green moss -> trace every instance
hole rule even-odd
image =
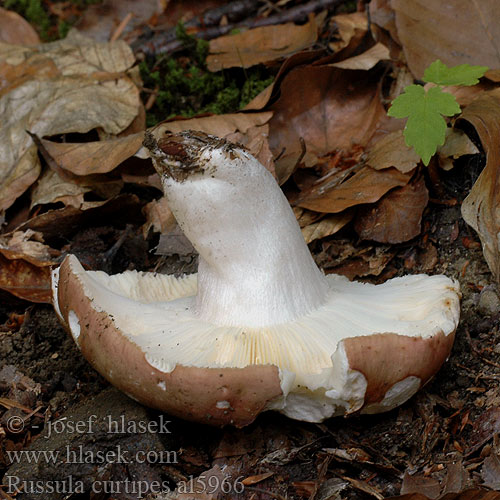
[[[41,0],[5,0],[4,4],[4,8],[15,11],[25,18],[38,32],[42,39],[46,39],[48,36],[48,32],[51,23],[50,20],[49,15],[42,5]]]
[[[235,68],[215,73],[209,72],[206,68],[205,61],[208,54],[208,43],[202,40],[198,40],[188,35],[183,26],[179,25],[177,29],[177,36],[183,43],[185,49],[180,57],[159,58],[141,62],[140,67],[141,73],[145,87],[150,89],[159,88],[154,107],[148,112],[147,125],[151,126],[165,119],[176,116],[191,117],[196,114],[207,113],[221,114],[237,111],[243,107],[262,90],[272,82],[273,78],[263,67],[254,67],[244,70],[240,68]]]
[[[4,0],[3,7],[6,9],[15,11],[25,18],[38,32],[42,41],[51,41],[60,38],[64,38],[71,26],[80,16],[77,16],[70,21],[61,19],[51,13],[48,6],[49,2],[42,0]],[[100,3],[104,0],[70,0],[69,3],[76,5],[78,11],[82,11],[91,4]],[[52,3],[60,4],[68,2],[61,1]]]

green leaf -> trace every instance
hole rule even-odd
[[[458,65],[453,67],[448,67],[438,59],[435,61],[425,70],[423,80],[426,82],[431,82],[440,85],[458,85],[469,86],[477,84],[479,80],[489,68],[485,66],[474,66],[467,64]]]
[[[434,87],[426,91],[421,85],[410,85],[405,88],[405,92],[395,99],[388,111],[388,115],[397,118],[409,117],[404,130],[404,135],[406,144],[413,147],[426,166],[429,162],[431,157],[436,151],[437,147],[443,144],[445,139],[446,123],[442,115],[451,116],[460,112],[460,108],[454,97],[450,94],[443,92],[440,87]]]

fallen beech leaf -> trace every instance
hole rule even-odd
[[[360,55],[359,55],[348,58],[330,65],[339,68],[355,70],[369,70],[382,60],[386,60],[390,59],[389,49],[383,43],[378,43]]]
[[[407,472],[405,472],[401,489],[401,495],[408,494],[408,493],[425,495],[427,498],[434,499],[438,498],[441,491],[441,487],[439,481],[431,477],[426,477],[422,475],[414,474],[416,475],[411,475]]]
[[[395,251],[390,246],[378,246],[374,248],[371,246],[354,246],[349,240],[341,239],[333,239],[322,243],[323,249],[317,257],[317,261],[320,267],[324,269],[326,273],[334,273],[343,275],[347,277],[351,280],[356,277],[373,276],[379,276],[395,255]]]
[[[353,13],[336,15],[331,18],[330,23],[337,27],[338,31],[339,40],[329,43],[329,47],[333,52],[337,52],[349,46],[351,52],[358,47],[368,30],[368,20],[365,12],[355,12]]]
[[[495,279],[500,280],[500,214],[498,209],[500,204],[500,89],[484,94],[467,106],[457,121],[466,120],[474,126],[479,136],[486,155],[486,165],[461,207],[462,215],[466,222],[477,231],[482,244],[484,256]]]
[[[0,7],[0,42],[12,44],[29,45],[34,45],[40,43],[39,36],[35,30],[25,19],[15,12],[10,11]]]
[[[407,173],[413,170],[417,165],[420,159],[417,153],[411,148],[406,145],[402,130],[398,130],[385,135],[366,151],[366,164],[377,170],[393,167],[397,168],[401,173]]]
[[[83,194],[90,191],[90,188],[63,180],[55,171],[48,169],[42,175],[31,194],[31,208],[37,205],[55,203],[59,201],[63,201],[65,205],[72,205],[78,207],[83,203]]]
[[[317,222],[315,222],[306,226],[301,229],[305,241],[308,244],[313,241],[336,233],[349,222],[353,219],[353,212],[349,211],[345,211],[338,214],[334,214],[326,217]]]
[[[166,131],[173,133],[178,133],[185,130],[195,130],[223,137],[238,131],[244,134],[252,127],[263,125],[269,121],[273,114],[271,111],[256,113],[240,113],[220,115],[213,115],[184,120],[186,119],[163,122],[155,127],[155,134],[159,137]]]
[[[425,68],[438,58],[449,66],[467,63],[473,65],[483,65],[495,69],[500,69],[500,55],[498,41],[500,37],[500,25],[497,21],[498,4],[496,0],[484,0],[472,2],[465,0],[456,0],[450,3],[437,0],[392,0],[392,6],[396,14],[396,23],[398,36],[403,48],[409,67],[417,79],[422,79]]]
[[[267,87],[244,107],[243,110],[262,110],[268,103],[272,95],[276,93],[275,90],[278,89],[281,82],[285,75],[294,68],[303,65],[312,63],[325,56],[326,52],[324,49],[318,49],[316,50],[307,50],[299,52],[285,59],[280,68],[273,82]]]
[[[109,172],[121,163],[136,153],[142,147],[143,133],[137,133],[127,136],[108,140],[83,143],[58,143],[47,140],[41,140],[43,145],[59,166],[77,175],[86,175]]]
[[[328,187],[331,180],[327,179],[326,183],[320,183],[301,193],[296,205],[307,209],[325,213],[338,213],[352,206],[367,203],[373,203],[377,201],[386,193],[391,189],[398,186],[404,186],[410,179],[410,174],[404,174],[393,168],[390,168],[378,171],[368,167],[363,167],[361,170],[341,184],[330,189]]]
[[[0,65],[9,70],[13,77],[0,93],[0,113],[6,118],[0,125],[0,209],[8,208],[15,200],[38,176],[38,158],[33,141],[25,130],[34,131],[40,136],[73,132],[85,133],[94,128],[101,128],[109,134],[117,134],[128,126],[139,112],[139,93],[137,87],[124,73],[135,61],[129,46],[122,42],[98,44],[81,36],[76,32],[71,32],[67,38],[58,42],[32,47],[0,44]]]
[[[393,189],[374,205],[359,208],[354,227],[356,231],[362,239],[373,240],[382,243],[401,243],[409,240],[420,234],[422,214],[428,202],[429,196],[423,177],[420,177],[404,186]]]
[[[453,160],[465,155],[479,154],[479,150],[464,132],[458,129],[452,128],[447,128],[445,142],[443,146],[438,147],[437,152],[438,153],[439,165],[443,170],[449,170],[454,167]]]
[[[271,107],[275,114],[270,121],[270,146],[275,155],[282,154],[279,160],[275,162],[276,171],[281,183],[289,177],[303,153],[302,141],[304,141],[307,152],[312,156],[322,156],[336,149],[350,149],[355,144],[366,145],[373,134],[377,124],[386,114],[380,100],[378,85],[379,76],[375,71],[365,72],[347,70],[326,66],[303,66],[292,70],[285,76],[280,87],[281,96]]]
[[[250,127],[245,134],[238,132],[227,135],[225,138],[232,142],[238,143],[245,147],[254,156],[275,176],[273,155],[269,147],[268,137],[269,137],[269,124],[263,124],[265,125]]]
[[[312,15],[309,21],[303,25],[297,25],[293,23],[266,26],[249,29],[233,35],[227,35],[219,37],[210,41],[210,52],[206,61],[208,70],[213,72],[232,67],[240,67],[247,68],[254,65],[270,61],[293,54],[311,46],[317,39],[318,26],[322,24],[323,15],[316,17]]]
[[[15,253],[41,261],[47,261],[51,260],[49,247],[43,243],[43,235],[39,232],[29,229],[25,231],[15,231],[12,233],[0,236],[0,247]]]
[[[485,458],[481,472],[481,475],[484,482],[484,486],[486,486],[495,490],[500,490],[500,457],[496,453],[492,453],[487,457]]]
[[[163,197],[158,200],[154,200],[144,206],[142,210],[147,220],[142,228],[144,237],[145,239],[152,227],[154,232],[165,233],[174,228],[176,224],[175,218],[168,205],[167,197]]]
[[[395,14],[390,5],[390,0],[372,0],[368,5],[371,24],[371,30],[374,35],[378,35],[380,30],[374,30],[374,28],[380,28],[389,33],[393,40],[397,43],[399,43],[395,20]],[[375,36],[375,40],[379,40],[379,36]]]
[[[67,206],[63,208],[49,211],[31,218],[15,230],[23,231],[30,229],[42,233],[45,241],[50,244],[50,240],[54,238],[69,238],[79,230],[90,225],[102,225],[103,220],[112,225],[115,220],[121,224],[125,221],[131,224],[144,224],[144,217],[141,210],[144,203],[139,200],[137,196],[129,194],[123,194],[109,200],[94,202],[85,202],[79,209],[72,206]]]
[[[43,303],[50,303],[52,298],[50,268],[56,262],[48,261],[41,261],[27,255],[2,248],[0,248],[0,288],[18,297],[32,302]]]

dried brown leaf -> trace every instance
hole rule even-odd
[[[347,223],[351,221],[353,217],[353,211],[345,211],[338,214],[329,215],[317,222],[308,225],[302,228],[303,237],[307,244],[317,239],[320,239],[334,234],[344,227]]]
[[[414,150],[406,145],[402,130],[399,130],[385,135],[367,150],[366,164],[377,170],[394,167],[403,173],[407,173],[413,170],[419,162],[420,158]]]
[[[383,243],[399,243],[407,241],[421,233],[421,220],[423,212],[428,203],[429,195],[422,176],[406,185],[392,190],[374,205],[360,208],[354,226],[356,231],[362,239],[372,240]]]
[[[155,134],[158,138],[166,131],[173,133],[178,133],[185,130],[195,130],[223,137],[239,131],[244,134],[252,127],[264,125],[270,120],[273,114],[271,111],[256,113],[239,113],[220,115],[213,115],[202,117],[163,122],[153,129]]]
[[[32,302],[43,303],[50,303],[52,295],[51,289],[50,266],[55,264],[55,262],[49,261],[41,261],[27,255],[6,249],[0,247],[0,289],[4,290],[18,297]]]
[[[0,7],[0,42],[12,44],[30,45],[34,45],[40,42],[39,36],[35,30],[25,19],[15,12],[4,9]]]
[[[496,279],[500,280],[500,137],[500,89],[484,94],[470,104],[460,116],[458,120],[466,120],[475,127],[486,153],[486,165],[467,197],[462,204],[462,215],[466,222],[477,231],[482,243],[483,253],[490,269]]]
[[[325,66],[303,66],[291,70],[284,78],[280,87],[281,96],[271,107],[275,114],[270,122],[270,146],[275,155],[282,155],[276,163],[276,171],[281,183],[290,176],[303,152],[302,140],[313,163],[315,156],[322,156],[336,149],[349,150],[355,144],[366,145],[373,134],[377,123],[386,115],[380,100],[378,88],[378,75],[373,72],[363,72],[341,69]]]
[[[419,474],[411,475],[407,472],[405,472],[401,489],[401,495],[410,494],[420,494],[431,499],[435,499],[439,497],[441,491],[441,487],[439,481],[431,477],[427,477]]]
[[[311,46],[317,39],[318,26],[322,21],[313,15],[305,25],[297,25],[293,23],[265,26],[247,30],[233,35],[225,35],[210,41],[210,52],[206,60],[209,71],[219,71],[226,68],[235,67],[247,68],[254,65],[270,61],[290,55]]]
[[[125,160],[134,155],[142,147],[143,133],[138,133],[122,137],[108,140],[84,143],[58,143],[51,141],[42,139],[41,142],[48,152],[59,166],[77,175],[88,175],[109,172]]]
[[[458,129],[452,128],[447,128],[445,142],[442,146],[438,147],[437,151],[439,162],[439,166],[445,170],[450,170],[453,166],[453,160],[465,155],[479,154],[479,150],[464,132]]]
[[[500,457],[496,453],[492,453],[491,455],[485,458],[481,472],[481,475],[484,482],[484,486],[486,486],[495,490],[500,490]]]
[[[484,65],[494,69],[500,69],[500,25],[497,21],[498,11],[498,2],[494,0],[471,1],[467,0],[456,0],[452,2],[443,2],[439,0],[392,0],[391,4],[396,14],[396,23],[398,36],[403,48],[409,67],[416,78],[422,78],[425,68],[438,58],[449,66],[467,63],[473,65]]]
[[[339,40],[329,43],[329,47],[332,51],[337,52],[349,46],[351,52],[357,47],[368,31],[368,20],[365,12],[356,12],[354,13],[336,15],[331,18],[330,23],[337,27]]]
[[[77,230],[90,225],[101,225],[104,219],[110,224],[118,220],[122,223],[126,221],[131,224],[144,224],[144,217],[141,211],[143,205],[135,195],[123,194],[109,200],[94,202],[85,202],[79,209],[71,206],[49,211],[31,218],[16,229],[22,231],[29,229],[42,233],[45,240],[50,243],[50,239],[63,237],[70,238]]]
[[[31,208],[37,205],[53,203],[61,201],[66,205],[72,205],[78,207],[83,203],[83,194],[90,191],[90,188],[67,181],[62,179],[55,171],[48,169],[42,175],[39,179],[37,184],[31,194]]]
[[[143,208],[143,212],[145,215],[147,220],[142,229],[144,237],[146,237],[152,227],[154,232],[165,233],[174,228],[176,224],[175,218],[168,205],[168,201],[164,196],[158,200],[154,200],[147,204]]]
[[[374,67],[379,61],[390,59],[389,49],[382,43],[378,43],[361,54],[354,56],[332,64],[330,65],[338,68],[356,70],[368,70]]]
[[[6,118],[0,125],[0,209],[8,208],[13,202],[38,176],[38,156],[32,139],[25,130],[35,131],[40,136],[74,132],[85,133],[94,128],[101,128],[109,134],[117,134],[128,126],[139,112],[139,93],[137,87],[124,73],[135,61],[129,46],[121,42],[98,44],[73,32],[67,38],[58,42],[30,47],[0,44],[0,68],[7,69],[9,81],[0,93],[0,113]]]
[[[250,127],[245,134],[238,132],[227,135],[225,138],[232,142],[239,143],[247,149],[274,175],[275,175],[273,154],[270,149],[268,140],[269,136],[269,124],[263,124],[265,125]]]
[[[299,199],[296,204],[301,207],[320,212],[329,213],[338,213],[352,206],[367,203],[373,203],[377,201],[386,193],[390,190],[398,186],[403,186],[407,184],[410,178],[410,174],[404,174],[393,168],[390,168],[378,171],[366,166],[358,172],[341,184],[330,189],[328,187],[330,180],[329,178],[326,183],[320,183],[301,193]]]

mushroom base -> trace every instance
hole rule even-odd
[[[196,274],[181,279],[150,273],[127,272],[113,276],[100,272],[85,271],[74,256],[68,256],[53,276],[54,306],[62,322],[71,333],[86,359],[111,383],[138,401],[180,417],[219,426],[230,424],[240,427],[251,423],[262,410],[277,410],[294,419],[319,422],[331,416],[356,412],[373,413],[390,410],[407,400],[434,375],[450,353],[459,316],[459,291],[456,283],[446,277],[420,275],[396,278],[378,286],[353,282],[336,275],[327,276],[330,293],[328,301],[316,310],[291,322],[257,328],[223,327],[197,319],[194,306],[197,284]]]

